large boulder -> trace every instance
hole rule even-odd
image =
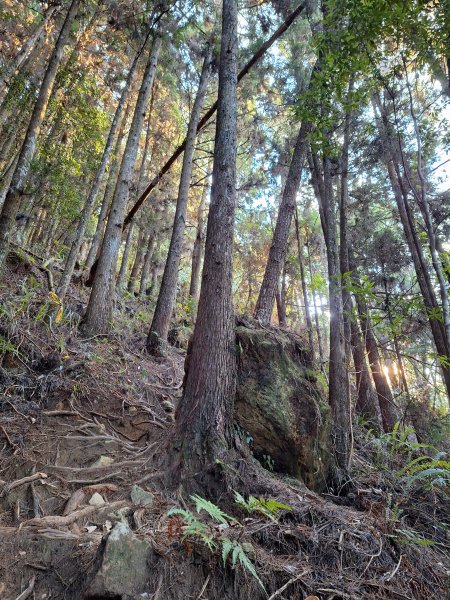
[[[256,458],[267,468],[302,479],[310,489],[321,490],[325,485],[331,463],[330,442],[330,413],[320,376],[313,368],[311,357],[302,338],[297,334],[274,328],[263,328],[255,321],[248,319],[237,322],[238,386],[235,402],[235,419],[242,430]]]

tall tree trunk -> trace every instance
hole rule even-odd
[[[367,365],[366,354],[361,332],[358,327],[356,319],[352,318],[350,321],[351,337],[351,347],[355,371],[357,393],[356,406],[357,412],[361,415],[368,421],[372,428],[378,431],[382,431],[382,424],[380,410],[377,396],[370,377],[370,373]]]
[[[118,277],[117,280],[117,287],[120,292],[124,289],[130,253],[133,240],[135,225],[133,221],[130,226],[128,230],[125,245]]]
[[[20,151],[16,168],[0,214],[0,271],[2,270],[9,250],[9,237],[15,225],[15,219],[28,176],[32,159],[35,153],[36,145],[51,94],[53,89],[58,68],[62,59],[64,49],[69,41],[72,23],[76,16],[81,0],[72,0],[46,71],[30,120],[25,138]]]
[[[95,232],[91,244],[85,264],[86,269],[90,270],[98,256],[99,249],[103,238],[105,227],[109,214],[112,198],[116,185],[120,162],[121,147],[126,133],[126,128],[133,105],[131,94],[130,99],[127,104],[118,135],[113,154],[112,164],[110,166],[108,178],[103,197]]]
[[[139,297],[143,298],[146,293],[148,286],[154,252],[156,246],[156,242],[157,238],[156,232],[152,231],[150,234],[145,255],[141,276],[139,288]]]
[[[323,159],[323,193],[322,204],[326,229],[324,235],[326,243],[328,270],[328,279],[330,310],[330,327],[329,374],[329,401],[333,416],[333,428],[332,433],[334,449],[338,470],[338,479],[345,474],[349,466],[351,455],[351,446],[352,430],[346,350],[345,346],[339,250],[337,223],[337,215],[335,195],[333,190],[330,159],[325,155]]]
[[[143,263],[146,246],[145,231],[142,226],[139,231],[138,237],[135,257],[127,286],[128,291],[134,294],[136,290],[138,277]]]
[[[278,322],[280,327],[287,327],[286,301],[286,265],[284,265],[281,278],[281,285],[279,285],[276,294],[276,304],[277,308]]]
[[[3,103],[8,91],[8,87],[11,80],[16,74],[34,48],[39,44],[40,40],[44,37],[46,27],[58,8],[56,5],[50,5],[45,12],[42,19],[35,29],[5,70],[0,76],[0,104]]]
[[[205,467],[227,452],[232,443],[233,406],[236,387],[237,371],[235,347],[235,321],[232,294],[233,248],[236,185],[237,51],[237,0],[223,0],[221,53],[220,57],[217,120],[214,153],[213,180],[206,239],[205,257],[197,319],[190,351],[188,367],[183,394],[176,413],[176,434],[181,460],[182,474],[193,477],[205,472]]]
[[[381,104],[380,99],[376,94],[373,98],[374,112],[384,147],[384,154],[383,158],[388,174],[396,202],[406,241],[411,254],[419,286],[427,313],[432,334],[437,353],[446,358],[450,358],[450,350],[448,346],[444,327],[435,316],[438,304],[430,277],[428,268],[417,233],[409,205],[408,196],[400,174],[399,161],[399,150],[390,133],[390,128],[386,113]],[[448,362],[441,361],[441,369],[444,383],[447,390],[448,400],[450,404],[450,367],[446,366]]]
[[[303,253],[303,246],[301,238],[301,234],[299,225],[298,210],[296,206],[295,211],[295,223],[296,233],[297,249],[300,272],[302,292],[305,311],[305,316],[308,333],[308,337],[311,356],[313,362],[315,362],[315,353],[313,337],[313,325],[312,323],[310,307],[306,283]]]
[[[422,141],[417,117],[415,112],[411,88],[409,81],[406,63],[405,66],[405,74],[409,96],[410,106],[410,113],[412,118],[417,145],[417,172],[420,184],[419,191],[409,180],[408,173],[405,168],[405,175],[407,178],[423,216],[426,228],[432,262],[437,277],[441,300],[441,305],[443,317],[443,324],[447,346],[450,351],[450,318],[449,295],[448,288],[437,246],[436,236],[430,210],[427,189],[427,182],[423,167],[423,162]],[[403,164],[404,162],[404,155],[402,152]]]
[[[190,282],[189,295],[197,305],[199,299],[200,287],[201,267],[204,243],[204,230],[205,216],[206,200],[210,189],[208,184],[204,184],[200,205],[198,209],[197,216],[196,238],[195,238],[192,256],[191,277]]]
[[[81,325],[84,334],[93,335],[109,331],[111,324],[117,262],[122,236],[122,224],[129,196],[130,188],[138,150],[140,136],[152,88],[162,41],[161,35],[158,29],[154,36],[153,43],[140,88],[131,126],[121,165],[112,203],[110,216],[107,225],[97,268],[87,309]]]
[[[312,294],[313,300],[314,312],[315,326],[319,351],[320,365],[321,370],[325,373],[324,364],[325,366],[325,356],[324,352],[319,320],[319,316],[316,295],[314,290]],[[310,243],[307,237],[306,244],[308,255],[308,265],[310,280],[313,281],[313,273],[311,260],[310,247]]]
[[[296,197],[300,181],[303,164],[306,155],[307,137],[310,130],[309,124],[302,122],[295,146],[278,213],[277,221],[263,279],[253,316],[263,324],[268,324],[271,319],[278,283],[285,258],[289,233],[292,219],[296,204]]]
[[[132,63],[116,109],[97,172],[87,197],[70,251],[66,261],[65,268],[58,285],[58,295],[61,300],[64,298],[71,280],[79,251],[93,207],[105,175],[106,170],[109,163],[116,135],[119,125],[123,110],[128,98],[132,82],[142,50],[136,54]]]
[[[190,186],[197,128],[205,96],[210,70],[213,44],[212,39],[208,44],[204,60],[198,88],[189,122],[175,214],[170,244],[157,302],[146,344],[147,351],[156,356],[164,356],[166,347],[168,333],[177,291],[178,273],[184,237],[188,198]]]
[[[360,294],[356,294],[356,301],[362,332],[366,347],[371,371],[377,393],[384,431],[388,432],[392,431],[399,418],[398,412],[394,402],[393,395],[383,369],[376,339],[371,324],[367,304]],[[352,272],[352,278],[357,281],[354,260],[350,256],[350,268]]]

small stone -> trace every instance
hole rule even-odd
[[[99,507],[105,505],[106,503],[103,497],[97,492],[95,492],[92,496],[89,501],[89,505]]]
[[[138,505],[143,507],[152,505],[154,501],[154,495],[137,485],[133,485],[131,492],[131,499],[133,504]]]
[[[114,463],[114,459],[108,456],[101,455],[91,466],[90,468],[102,467],[103,466],[108,466]]]

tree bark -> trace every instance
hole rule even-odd
[[[122,236],[122,224],[129,196],[130,188],[138,150],[140,136],[152,88],[162,41],[160,33],[158,30],[154,36],[153,43],[142,81],[134,112],[133,119],[124,152],[112,203],[110,216],[107,225],[97,268],[87,309],[81,325],[83,333],[89,336],[108,332],[111,324],[117,262]]]
[[[57,292],[60,299],[63,300],[72,277],[78,254],[94,204],[103,181],[106,170],[110,160],[114,142],[121,118],[124,107],[127,101],[139,58],[143,48],[136,55],[130,67],[126,81],[114,115],[113,119],[105,145],[99,167],[87,197],[70,251],[66,261],[64,271],[60,279]]]
[[[150,234],[143,264],[140,282],[139,291],[139,297],[143,298],[146,293],[148,286],[154,252],[156,244],[156,232],[152,231]]]
[[[295,223],[296,233],[297,249],[300,272],[302,292],[305,310],[305,316],[308,333],[308,339],[312,361],[315,362],[315,353],[313,337],[313,326],[311,317],[311,313],[306,283],[303,253],[303,246],[301,238],[301,234],[299,225],[298,210],[296,206],[295,211]]]
[[[135,226],[134,221],[130,226],[128,230],[125,245],[118,277],[117,280],[117,287],[120,292],[124,290],[126,277],[133,238]]]
[[[204,184],[201,200],[197,214],[197,222],[196,235],[192,255],[192,262],[189,295],[193,300],[196,305],[198,302],[200,290],[201,267],[204,243],[204,229],[206,200],[210,189],[208,184]]]
[[[323,159],[323,185],[324,195],[322,202],[326,232],[325,236],[327,253],[329,298],[330,308],[330,327],[329,374],[329,401],[333,416],[333,427],[332,434],[336,461],[339,469],[345,474],[349,466],[351,455],[351,415],[344,331],[341,278],[336,213],[336,203],[332,183],[330,159],[325,155]]]
[[[296,196],[298,191],[304,159],[306,155],[307,137],[310,127],[308,123],[302,123],[300,129],[295,146],[278,213],[277,221],[263,279],[254,313],[254,317],[259,320],[262,324],[267,325],[271,319],[278,283],[285,258],[289,233],[292,219],[296,204]]]
[[[350,319],[351,339],[351,347],[355,371],[357,393],[356,406],[356,411],[366,419],[373,429],[379,431],[383,430],[380,411],[377,396],[372,384],[366,358],[366,354],[361,332],[357,324],[356,319]]]
[[[16,168],[0,214],[0,271],[2,270],[9,251],[9,239],[15,224],[15,219],[28,176],[32,159],[35,153],[36,145],[51,94],[53,89],[58,68],[62,59],[64,49],[70,38],[71,27],[79,8],[80,0],[72,0],[53,52],[46,70],[30,120],[25,138],[20,151]]]
[[[146,246],[145,233],[144,228],[141,228],[139,232],[136,251],[135,257],[132,269],[128,283],[127,288],[130,293],[134,294],[136,290],[137,283],[138,277],[141,267],[143,263]]]
[[[170,244],[157,302],[146,344],[147,351],[154,356],[164,356],[166,348],[167,340],[177,289],[179,267],[184,237],[187,207],[192,171],[192,163],[194,154],[198,123],[204,100],[210,71],[213,44],[212,39],[208,44],[204,60],[198,88],[189,122],[175,214]]]
[[[371,324],[368,308],[365,301],[360,294],[356,294],[356,301],[363,337],[365,341],[370,367],[376,390],[381,414],[384,432],[388,432],[392,431],[399,418],[398,412],[394,402],[392,392],[383,370],[383,366],[379,355],[377,342]],[[357,281],[356,275],[356,271],[353,258],[350,258],[350,268],[352,272],[352,278]]]
[[[206,239],[205,258],[197,319],[190,350],[189,361],[183,395],[176,413],[176,434],[180,455],[182,476],[193,477],[202,472],[206,474],[205,467],[226,453],[232,444],[233,405],[236,387],[237,371],[235,347],[235,321],[232,294],[233,250],[236,187],[237,51],[237,0],[223,0],[221,52],[220,57],[217,121],[214,152],[213,181]]]
[[[439,307],[430,277],[428,268],[417,233],[409,205],[407,193],[400,174],[399,161],[399,151],[390,133],[387,116],[381,105],[380,98],[374,95],[373,100],[374,111],[384,148],[384,154],[383,158],[388,174],[396,202],[405,237],[412,259],[428,318],[435,346],[438,354],[447,358],[450,358],[450,350],[448,346],[444,327],[435,316],[436,311]],[[441,370],[448,397],[450,404],[450,367],[441,361]],[[380,114],[377,114],[377,108]]]

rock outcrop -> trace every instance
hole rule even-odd
[[[314,371],[311,358],[301,337],[294,333],[274,328],[262,328],[253,319],[238,320],[236,344],[238,356],[238,386],[235,404],[235,419],[242,430],[256,458],[267,468],[302,479],[310,489],[320,490],[324,487],[331,461],[330,442],[330,415],[325,392],[318,373]]]

